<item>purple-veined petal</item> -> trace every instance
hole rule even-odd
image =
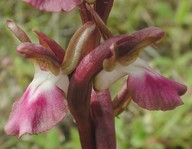
[[[170,110],[184,103],[182,102],[180,98],[181,94],[182,95],[186,92],[187,88],[186,86],[169,79],[162,76],[151,69],[147,64],[147,63],[140,59],[137,59],[135,62],[130,65],[126,66],[123,66],[118,63],[117,62],[114,71],[108,72],[104,70],[99,73],[96,77],[94,81],[94,87],[98,90],[103,90],[109,87],[114,82],[127,74],[129,75],[128,80],[128,88],[131,94],[131,96],[134,102],[135,102],[141,107],[145,109],[152,110]]]
[[[57,76],[53,75],[50,71],[41,71],[39,67],[36,67],[36,72],[33,80],[26,90],[22,97],[14,103],[8,122],[4,129],[8,135],[18,135],[20,137],[25,134],[35,134],[43,132],[50,129],[64,118],[68,110],[67,106],[67,102],[65,98],[67,90],[69,83],[68,77],[61,74]],[[61,86],[61,84],[65,84],[65,86]]]
[[[46,11],[49,12],[62,12],[60,11],[68,12],[70,11],[83,2],[83,0],[22,0],[25,2],[40,10]]]

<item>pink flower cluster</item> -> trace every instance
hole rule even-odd
[[[90,3],[82,0],[22,0],[41,10],[54,12],[69,11],[76,7],[79,7],[83,25],[75,33],[71,39],[66,51],[52,39],[38,31],[34,31],[39,39],[39,44],[32,43],[26,33],[12,20],[7,21],[8,28],[13,32],[22,43],[17,48],[17,52],[33,62],[35,70],[35,74],[32,81],[21,98],[14,103],[8,122],[5,127],[5,130],[8,135],[19,135],[19,137],[25,134],[35,134],[43,132],[51,128],[64,118],[69,109],[75,120],[80,134],[81,143],[83,148],[94,148],[95,144],[101,148],[106,148],[106,146],[111,149],[115,148],[114,117],[125,109],[130,102],[132,100],[142,108],[150,110],[171,110],[184,103],[180,98],[187,90],[186,86],[171,80],[162,76],[156,72],[143,60],[138,56],[142,49],[157,42],[164,36],[164,32],[160,29],[156,27],[151,27],[143,29],[129,35],[125,35],[113,36],[105,24],[114,0],[108,0],[107,3],[97,0]],[[128,76],[125,84],[115,99],[112,101],[108,89],[114,82],[125,76]],[[103,138],[108,138],[110,143],[106,144]],[[110,140],[106,135],[114,136]],[[104,42],[99,42],[102,35]],[[93,9],[90,5],[94,5]],[[96,137],[96,141],[92,140]]]

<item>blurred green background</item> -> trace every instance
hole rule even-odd
[[[143,110],[133,103],[131,103],[125,112],[116,119],[116,127],[117,149],[192,149],[192,101],[190,97],[192,90],[192,5],[192,0],[115,0],[114,6],[110,15],[108,25],[114,35],[133,32],[139,29],[150,26],[156,26],[161,28],[166,32],[166,36],[157,47],[148,47],[142,52],[141,56],[149,62],[151,66],[165,76],[183,83],[188,86],[188,91],[182,98],[185,104],[172,111],[165,112],[157,111],[151,111]],[[19,0],[1,0],[0,3],[0,119],[0,149],[80,149],[78,133],[70,115],[62,122],[53,129],[43,134],[32,136],[25,136],[20,140],[15,137],[6,136],[3,127],[7,121],[12,104],[16,99],[20,97],[27,86],[33,77],[33,69],[32,65],[21,57],[17,55],[15,50],[19,42],[10,32],[5,25],[6,19],[14,19],[28,34],[33,41],[37,43],[37,39],[35,35],[31,30],[36,29],[41,31],[53,38],[65,48],[70,38],[74,32],[80,25],[80,21],[77,9],[68,14],[64,13],[59,14],[57,13],[52,14],[38,11],[23,3]],[[114,95],[120,87],[112,88],[112,95]]]

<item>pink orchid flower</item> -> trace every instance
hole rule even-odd
[[[22,0],[25,2],[33,6],[34,7],[44,11],[53,12],[62,12],[60,11],[68,12],[75,8],[75,7],[79,5],[84,1],[82,0]]]
[[[108,72],[104,70],[103,70],[96,76],[95,81],[95,88],[98,90],[103,90],[107,88],[117,80],[125,76],[126,75],[128,75],[127,86],[133,100],[136,103],[141,107],[145,109],[152,110],[170,110],[175,108],[183,103],[179,96],[183,95],[186,92],[187,88],[186,86],[166,78],[162,76],[156,72],[151,68],[150,68],[146,62],[139,58],[137,60],[130,64],[124,66],[117,62],[116,61],[115,67],[112,71]]]
[[[17,52],[33,62],[35,69],[35,73],[34,77],[32,81],[27,88],[23,96],[14,103],[12,109],[9,119],[4,129],[8,135],[19,135],[19,137],[25,134],[35,134],[43,132],[51,128],[63,119],[68,111],[67,103],[66,98],[69,82],[68,76],[61,73],[60,69],[60,65],[64,56],[64,52],[60,49],[56,42],[50,39],[45,35],[39,32],[36,32],[40,40],[41,45],[36,45],[31,43],[28,37],[23,30],[16,25],[12,20],[8,20],[7,24],[11,30],[23,43],[17,47]],[[60,58],[57,57],[58,53],[60,53]],[[51,47],[54,45],[55,49]]]
[[[94,83],[94,88],[97,90],[102,91],[109,88],[114,82],[128,74],[128,78],[126,88],[119,92],[124,92],[123,95],[128,99],[120,98],[117,100],[122,101],[126,103],[130,103],[130,98],[141,107],[145,109],[152,110],[171,110],[184,103],[182,101],[180,98],[187,90],[186,86],[166,78],[157,73],[151,68],[149,67],[147,63],[139,58],[137,58],[141,50],[147,46],[156,42],[164,36],[164,32],[160,29],[155,27],[150,27],[136,32],[130,36],[120,40],[113,43],[108,47],[111,51],[111,56],[103,61],[103,70],[96,75]],[[114,38],[110,33],[110,31],[103,24],[101,20],[95,12],[89,7],[92,14],[101,31],[103,31],[105,36],[110,39]]]
[[[25,2],[43,11],[56,12],[67,12],[78,6],[83,25],[77,30],[71,39],[67,48],[66,53],[56,42],[40,32],[35,31],[39,39],[39,45],[33,44],[24,31],[15,24],[12,20],[8,20],[7,24],[9,28],[18,38],[22,43],[17,48],[17,52],[33,62],[35,69],[35,74],[33,80],[27,88],[23,96],[14,103],[8,122],[5,127],[5,130],[8,135],[19,135],[19,137],[25,134],[36,134],[50,129],[64,118],[69,109],[77,125],[79,132],[81,144],[83,149],[94,149],[99,148],[112,149],[116,149],[114,121],[114,117],[121,113],[128,105],[132,100],[144,109],[153,110],[171,110],[184,103],[180,98],[187,90],[186,86],[166,78],[157,73],[144,61],[138,58],[140,52],[146,47],[159,41],[164,36],[164,32],[160,28],[154,27],[149,27],[138,31],[129,35],[124,35],[114,36],[107,27],[106,23],[113,4],[113,0],[41,0],[22,0]],[[117,80],[128,75],[127,81],[115,98],[112,101],[108,88]],[[101,35],[105,41],[100,42]],[[70,83],[68,76],[70,76]]]

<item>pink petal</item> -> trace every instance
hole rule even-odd
[[[25,134],[34,134],[43,132],[51,128],[56,124],[62,120],[65,116],[68,110],[67,105],[67,103],[65,99],[65,94],[63,90],[56,86],[57,84],[60,80],[60,76],[55,76],[53,75],[51,76],[50,72],[45,72],[41,71],[36,73],[34,79],[27,89],[22,97],[14,103],[8,122],[4,128],[7,134],[10,135],[17,135],[18,133],[19,137],[20,137]]]
[[[128,87],[131,93],[132,98],[134,102],[135,102],[141,107],[145,109],[152,110],[171,110],[184,103],[181,101],[180,96],[184,94],[187,90],[186,86],[164,77],[155,72],[149,67],[145,65],[135,65],[135,70],[133,67],[132,71],[129,76],[128,81]]]
[[[51,12],[62,12],[60,11],[68,12],[70,11],[83,2],[83,0],[22,0],[27,3],[28,3],[34,7],[35,7],[41,10]]]

